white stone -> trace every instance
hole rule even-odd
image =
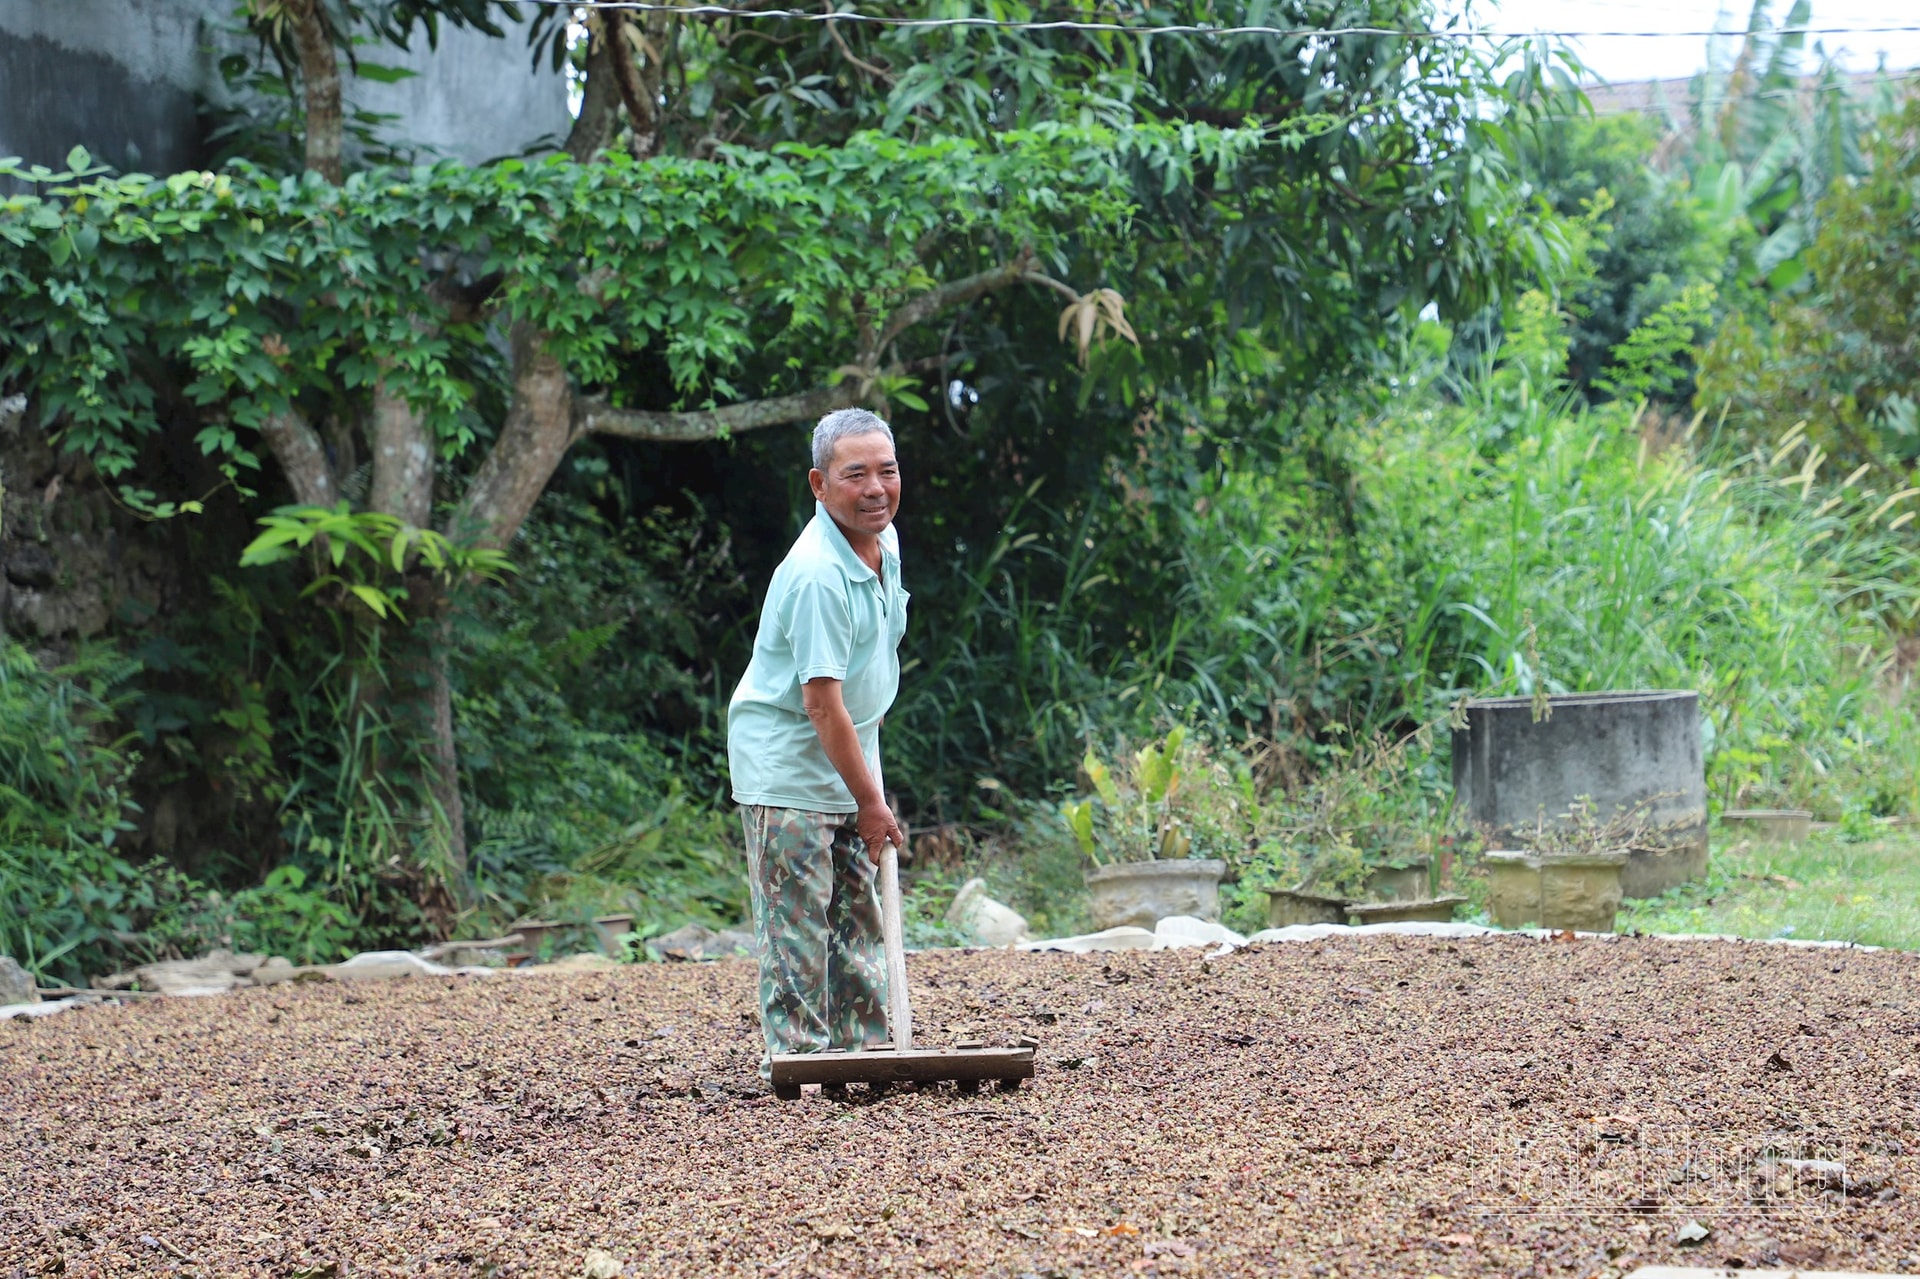
[[[1307,924],[1265,929],[1252,934],[1246,941],[1251,944],[1316,941],[1331,937],[1348,936],[1393,935],[1449,938],[1473,937],[1497,933],[1501,930],[1473,924],[1412,921],[1395,922],[1357,926],[1330,924]]]
[[[362,952],[337,965],[338,968],[353,968],[380,965],[396,965],[415,970],[419,975],[442,976],[455,974],[455,969],[431,962],[410,951],[392,950],[388,951]]]
[[[54,1015],[101,1002],[98,996],[85,995],[56,1000],[0,1005],[0,1022],[21,1018],[35,1019]]]
[[[1218,947],[1213,953],[1220,956],[1248,943],[1245,937],[1218,923],[1191,916],[1169,916],[1158,921],[1155,928],[1153,946],[1155,950],[1204,946]]]
[[[946,914],[948,924],[972,936],[985,946],[1000,947],[1018,945],[1032,940],[1028,921],[1012,908],[986,895],[984,879],[972,878],[962,886]]]
[[[28,972],[10,956],[0,955],[0,1003],[10,1004],[38,1002],[37,984],[32,974]]]

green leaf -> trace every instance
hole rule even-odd
[[[354,75],[358,78],[385,84],[397,83],[407,79],[416,77],[419,73],[407,68],[359,60],[354,67]]]
[[[360,600],[381,619],[387,618],[394,606],[392,597],[377,588],[364,584],[355,583],[349,586],[349,591]]]
[[[1102,802],[1111,808],[1119,807],[1121,800],[1119,793],[1108,766],[1095,755],[1090,746],[1082,762],[1083,769],[1087,774]]]
[[[1084,854],[1097,862],[1091,801],[1083,800],[1064,806],[1063,817]]]

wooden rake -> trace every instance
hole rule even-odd
[[[827,1084],[955,1081],[962,1091],[976,1091],[983,1082],[996,1081],[1006,1089],[1034,1076],[1034,1047],[990,1048],[965,1043],[945,1049],[914,1049],[905,960],[897,851],[890,841],[882,847],[878,870],[889,999],[889,1023],[894,1042],[863,1050],[830,1049],[815,1053],[775,1054],[771,1057],[772,1088],[777,1097],[788,1100],[800,1098],[803,1084]]]

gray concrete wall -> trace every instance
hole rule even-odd
[[[565,77],[542,66],[536,73],[523,33],[510,29],[504,38],[494,39],[476,31],[443,28],[437,49],[428,47],[423,35],[416,34],[410,50],[370,46],[361,51],[366,60],[416,71],[416,77],[388,85],[365,79],[347,84],[348,101],[366,110],[399,116],[392,128],[392,137],[473,164],[521,153],[531,148],[555,149],[563,142],[571,124]]]
[[[234,0],[0,0],[0,154],[58,167],[72,146],[83,144],[96,159],[124,170],[162,174],[203,165],[207,155],[195,98],[221,99],[225,93],[217,65],[220,54],[236,46],[220,29],[230,24]],[[367,45],[360,51],[368,61],[415,70],[417,76],[394,84],[349,78],[344,92],[350,104],[399,117],[390,127],[392,138],[473,163],[511,154],[564,137],[569,124],[564,76],[532,67],[525,41],[516,31],[499,40],[474,32],[446,29],[436,50],[417,34],[411,50]]]
[[[59,168],[71,147],[82,144],[100,161],[128,170],[164,173],[195,166],[203,153],[194,97],[219,81],[207,17],[220,15],[228,7],[213,0],[0,0],[0,154]]]

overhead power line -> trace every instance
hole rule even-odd
[[[1679,31],[1605,30],[1510,31],[1477,28],[1435,29],[1353,26],[1332,28],[1259,25],[1220,26],[1196,24],[1144,25],[1108,21],[1019,19],[976,17],[920,18],[852,12],[828,12],[785,9],[743,9],[715,4],[682,5],[641,0],[529,0],[548,7],[617,10],[636,13],[664,13],[682,16],[859,24],[907,29],[974,28],[1035,32],[1062,31],[1154,37],[1171,35],[1302,37],[1353,36],[1391,36],[1411,39],[1453,40],[1537,38],[1690,38],[1745,37],[1747,31],[1709,30]],[[1794,35],[1864,35],[1920,32],[1920,23],[1846,26],[1798,25],[1752,33],[1770,37]]]

